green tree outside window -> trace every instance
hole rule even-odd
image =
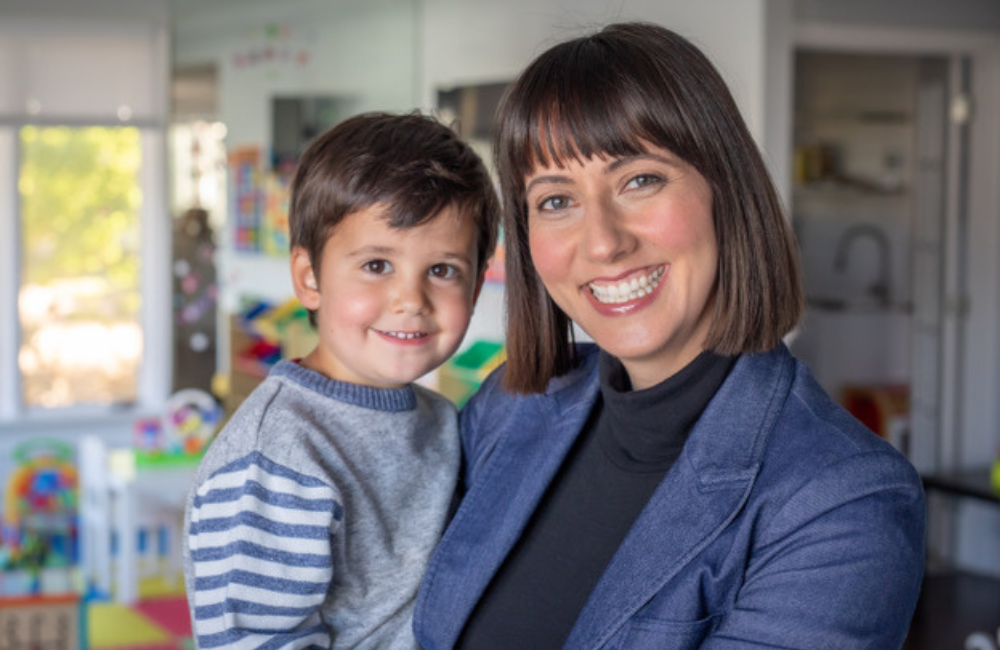
[[[21,288],[19,299],[21,342],[19,357],[24,402],[33,408],[133,402],[136,397],[139,365],[142,357],[142,333],[140,321],[140,212],[142,197],[139,182],[141,159],[140,131],[132,127],[26,127],[20,131],[22,157],[19,180],[22,243]]]

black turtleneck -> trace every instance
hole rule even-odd
[[[484,593],[466,625],[457,647],[466,650],[505,648],[546,649],[562,647],[586,601],[633,522],[681,452],[688,433],[730,370],[734,359],[704,352],[678,373],[648,389],[632,391],[628,375],[618,360],[601,352],[600,365],[601,394],[585,426],[519,540]]]

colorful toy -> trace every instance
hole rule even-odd
[[[75,515],[76,501],[77,473],[73,461],[73,452],[70,445],[56,440],[40,440],[24,443],[15,448],[13,456],[17,465],[8,483],[4,510],[7,524],[15,526],[36,522],[43,523],[56,521],[63,522],[69,516]]]
[[[163,447],[162,424],[162,418],[143,418],[135,421],[133,425],[133,446],[137,451],[149,453],[155,453],[161,451]]]
[[[167,401],[165,413],[162,424],[168,452],[198,455],[204,451],[222,420],[222,409],[213,397],[206,392],[198,389],[184,389],[172,395]]]
[[[0,566],[5,571],[3,593],[28,594],[70,590],[70,572],[77,555],[77,474],[71,445],[58,441],[42,439],[21,444],[14,449],[15,468],[7,483],[5,493],[4,514],[0,536],[5,548]]]
[[[136,467],[188,464],[199,460],[221,423],[223,414],[222,408],[212,395],[200,389],[183,389],[168,397],[162,417],[155,419],[140,419],[135,422],[133,428],[133,447]]]
[[[291,324],[297,321],[308,321],[308,312],[296,298],[291,298],[282,303],[255,315],[248,323],[252,331],[272,343],[279,343],[283,339],[286,328]]]

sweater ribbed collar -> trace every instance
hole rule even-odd
[[[331,379],[294,361],[280,360],[270,371],[270,376],[283,377],[303,387],[330,398],[360,407],[389,412],[400,412],[416,409],[416,395],[413,386],[409,384],[399,388],[380,388],[350,383]]]

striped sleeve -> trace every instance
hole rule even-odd
[[[331,544],[334,527],[342,518],[342,509],[332,485],[270,461],[257,451],[218,469],[196,490],[191,508],[188,540],[193,570],[193,625],[198,648],[328,648],[330,636],[319,612],[333,575]]]

